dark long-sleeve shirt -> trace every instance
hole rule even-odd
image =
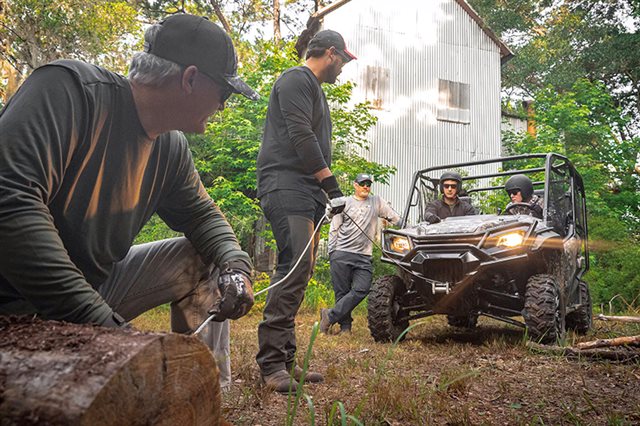
[[[442,219],[449,217],[472,215],[477,214],[476,211],[470,203],[457,199],[455,204],[451,205],[446,204],[442,199],[437,199],[430,202],[425,209],[425,220],[431,223],[437,222]]]
[[[34,71],[0,114],[0,312],[37,313],[46,318],[80,322],[102,323],[113,312],[96,290],[107,277],[114,263],[124,258],[137,234],[153,213],[157,212],[172,229],[183,232],[204,259],[220,264],[234,260],[242,260],[250,267],[250,258],[241,249],[229,224],[206,192],[195,169],[185,136],[178,132],[165,133],[154,140],[148,138],[139,120],[129,83],[124,77],[90,65],[75,61],[59,61]]]
[[[313,174],[331,165],[331,136],[332,128],[329,108],[323,91],[319,82],[311,70],[304,66],[289,68],[277,80],[271,92],[261,148],[257,160],[258,197],[277,189],[291,189],[308,193],[321,203],[326,203],[326,198]]]

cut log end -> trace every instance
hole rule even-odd
[[[58,425],[122,425],[174,424],[219,425],[221,400],[217,368],[210,350],[198,338],[175,334],[145,333],[15,317],[0,317],[0,416],[4,424],[27,425],[43,424]]]

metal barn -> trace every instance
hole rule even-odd
[[[374,185],[374,191],[389,201],[397,211],[404,209],[409,186],[414,171],[437,165],[498,157],[501,153],[501,65],[512,56],[510,50],[483,22],[474,10],[463,0],[339,0],[317,12],[315,17],[321,20],[323,28],[339,31],[344,37],[350,49],[359,59],[345,67],[340,79],[355,81],[354,102],[369,101],[379,121],[368,136],[371,143],[370,150],[363,154],[370,160],[397,167],[398,171],[390,180],[390,185]]]

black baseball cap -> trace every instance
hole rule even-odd
[[[315,48],[323,48],[327,49],[333,47],[348,61],[358,58],[354,54],[347,50],[345,42],[342,36],[338,32],[331,30],[321,30],[309,41],[308,48],[309,50]]]
[[[145,52],[176,63],[185,66],[195,65],[199,70],[217,82],[229,84],[234,93],[241,94],[252,100],[258,100],[261,96],[245,83],[237,74],[237,65],[236,54],[231,39],[222,28],[204,17],[187,14],[177,14],[169,17],[160,22],[161,26],[152,45],[145,43]]]
[[[359,184],[368,181],[372,183],[373,181],[373,176],[369,174],[365,173],[361,173],[356,176],[355,182]]]

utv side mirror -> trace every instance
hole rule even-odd
[[[496,214],[499,215],[502,213],[502,208],[498,207],[496,209]]]

